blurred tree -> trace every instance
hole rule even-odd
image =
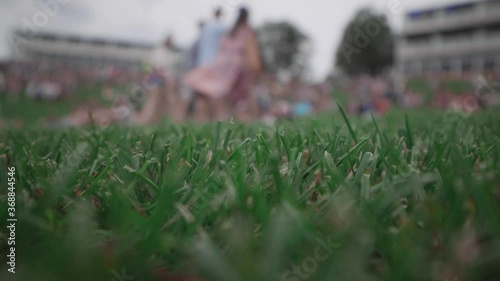
[[[367,8],[360,10],[346,28],[340,45],[338,48],[336,55],[337,66],[348,74],[367,74],[376,75],[392,65],[394,61],[394,36],[386,19],[385,15],[376,13]]]
[[[266,71],[298,78],[302,77],[306,74],[310,53],[310,49],[311,45],[308,36],[292,24],[287,22],[275,22],[271,23],[266,23],[257,29],[257,34],[261,48],[264,67]]]

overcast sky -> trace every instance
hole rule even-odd
[[[231,23],[238,6],[244,4],[252,10],[251,20],[254,25],[259,25],[265,22],[286,20],[295,24],[311,38],[314,50],[311,62],[312,77],[321,78],[331,70],[333,62],[333,54],[337,47],[345,26],[360,7],[371,7],[386,14],[396,30],[401,28],[404,10],[457,2],[457,0],[0,0],[0,59],[9,54],[8,32],[16,28],[22,27],[25,21],[36,23],[35,15],[42,9],[38,1],[45,2],[58,1],[66,4],[60,4],[57,13],[49,16],[48,23],[41,29],[87,36],[107,37],[144,42],[159,42],[166,34],[172,34],[180,45],[190,45],[196,35],[196,23],[201,19],[209,18],[215,5],[223,6],[227,12],[226,21]]]

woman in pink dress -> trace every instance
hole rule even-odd
[[[261,63],[259,49],[255,33],[248,23],[248,10],[241,7],[239,16],[233,28],[225,37],[222,41],[218,54],[212,62],[201,66],[188,73],[184,79],[184,83],[198,93],[197,108],[198,113],[202,113],[200,108],[207,107],[214,113],[212,119],[219,120],[224,119],[227,112],[226,108],[229,104],[234,109],[240,102],[247,102],[250,98],[250,92],[256,76],[261,69]]]

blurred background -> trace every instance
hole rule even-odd
[[[500,73],[500,0],[450,1],[446,0],[420,1],[401,0],[305,1],[188,0],[184,1],[160,0],[99,1],[95,0],[0,0],[0,126],[80,126],[95,122],[104,125],[119,123],[130,124],[152,124],[167,118],[176,121],[196,120],[200,122],[234,116],[242,121],[259,120],[270,124],[281,118],[290,118],[325,111],[336,111],[336,102],[343,103],[350,114],[366,115],[372,112],[381,116],[393,108],[412,108],[429,107],[472,112],[497,105]],[[247,7],[250,15],[248,24],[256,35],[262,68],[254,78],[244,100],[229,103],[220,110],[228,112],[224,117],[213,117],[216,108],[203,107],[198,92],[184,83],[184,79],[196,66],[191,56],[204,32],[203,25],[212,21],[215,9],[223,11],[219,21],[230,30],[240,14],[240,6]],[[167,61],[162,65],[169,73],[168,86],[157,86],[157,94],[151,86],[160,60]],[[165,50],[163,58],[152,57],[159,48]]]

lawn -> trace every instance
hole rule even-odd
[[[500,280],[500,112],[490,111],[473,115],[417,111],[406,114],[395,112],[376,120],[347,119],[340,113],[282,122],[272,127],[256,124],[221,123],[208,125],[172,125],[167,122],[153,128],[121,127],[58,130],[17,129],[0,131],[1,187],[7,186],[7,165],[15,168],[16,217],[15,274],[8,272],[9,265],[4,262],[0,265],[0,280],[104,280],[209,280],[226,281],[251,280]],[[0,241],[2,258],[9,254],[7,220],[7,190],[0,190]]]
[[[472,82],[464,80],[455,79],[442,80],[442,88],[448,92],[453,95],[458,95],[474,93],[476,89]],[[436,89],[433,89],[432,83],[426,79],[413,79],[408,82],[407,89],[414,92],[419,94],[423,97],[426,104],[430,103],[435,95]],[[439,85],[435,85],[434,87],[439,87]]]
[[[102,85],[97,85],[93,86],[80,86],[73,97],[55,101],[42,101],[28,98],[24,92],[20,93],[18,96],[10,96],[3,92],[0,92],[0,118],[11,121],[14,120],[18,120],[22,122],[24,126],[42,125],[49,118],[56,118],[65,116],[69,113],[77,106],[90,101],[94,101],[103,106],[110,106],[110,101],[104,99],[101,94]]]

